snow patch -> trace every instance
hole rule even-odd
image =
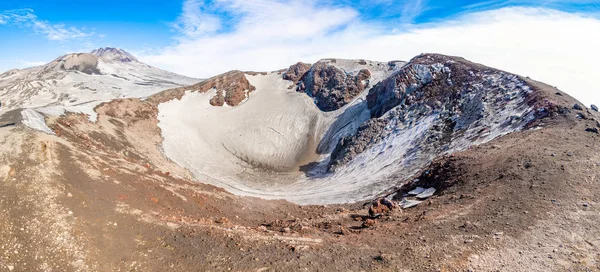
[[[78,113],[87,114],[89,122],[96,122],[97,118],[97,114],[94,110],[94,108],[102,103],[108,101],[93,101],[91,102],[85,103],[77,105],[69,106],[53,106],[38,108],[36,108],[37,111],[51,116],[59,116],[63,115],[68,112],[71,113]]]
[[[49,134],[54,134],[54,132],[49,128],[45,122],[45,120],[44,116],[40,114],[40,113],[33,109],[25,109],[21,111],[22,121],[23,124],[29,127]]]

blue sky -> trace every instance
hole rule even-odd
[[[47,34],[35,30],[23,23],[11,22],[0,26],[0,36],[7,38],[0,45],[0,59],[4,63],[0,65],[0,70],[17,67],[23,66],[24,62],[33,62],[48,61],[67,52],[86,50],[102,46],[109,45],[140,50],[146,47],[163,47],[172,42],[172,31],[167,22],[175,20],[181,11],[181,3],[173,1],[115,1],[111,0],[98,2],[94,1],[80,1],[55,0],[51,1],[0,1],[0,14],[14,11],[29,12],[35,15],[39,21],[43,21],[50,25],[61,25],[65,28],[74,27],[89,35],[84,37],[71,37],[67,36],[57,40],[49,39]]]
[[[0,71],[42,64],[68,52],[86,52],[98,47],[110,46],[123,48],[138,56],[141,60],[164,69],[195,77],[208,77],[231,69],[254,70],[275,70],[297,61],[313,62],[324,57],[365,58],[377,60],[408,59],[421,52],[433,52],[457,55],[513,72],[531,76],[574,92],[593,88],[585,83],[586,70],[596,70],[593,66],[600,61],[596,50],[600,44],[600,0],[550,0],[542,1],[522,0],[454,1],[432,0],[408,0],[404,1],[382,0],[224,0],[146,1],[106,0],[101,1],[35,0],[0,1],[0,57]],[[600,103],[600,99],[588,91],[576,97]],[[571,77],[558,79],[554,71],[559,69]]]
[[[25,66],[29,64],[49,61],[62,54],[74,51],[85,51],[102,46],[112,46],[124,48],[136,52],[143,52],[147,50],[157,50],[177,43],[178,33],[177,28],[173,26],[181,15],[185,1],[134,0],[75,1],[71,0],[13,0],[0,2],[0,15],[16,11],[27,11],[35,15],[37,20],[53,25],[61,25],[66,28],[73,27],[88,35],[81,37],[64,36],[58,39],[50,39],[48,35],[17,22],[0,24],[0,36],[5,38],[0,45],[0,71]],[[466,13],[512,6],[544,7],[571,12],[596,13],[600,11],[600,1],[556,1],[502,0],[480,1],[456,0],[416,0],[401,1],[385,0],[344,0],[340,1],[317,1],[315,6],[329,8],[334,7],[354,9],[362,20],[375,23],[383,28],[394,29],[403,24],[410,23],[419,24],[442,21]],[[218,1],[199,1],[207,13],[216,14],[222,21],[220,32],[231,31],[239,14],[235,10]],[[264,1],[247,1],[259,3]]]

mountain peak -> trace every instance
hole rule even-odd
[[[91,51],[90,53],[93,55],[107,59],[115,61],[124,62],[137,62],[137,58],[136,58],[125,50],[119,48],[105,47],[103,48],[99,48]]]

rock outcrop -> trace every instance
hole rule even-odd
[[[215,95],[210,100],[210,104],[214,106],[222,106],[226,104],[230,106],[236,106],[249,97],[249,94],[256,89],[247,79],[244,72],[239,71],[232,71],[213,77],[199,83],[190,86],[171,89],[157,94],[148,99],[156,104],[165,102],[174,99],[179,99],[188,91],[204,93],[211,91],[215,91]]]
[[[283,74],[283,79],[285,80],[289,80],[295,83],[297,83],[311,67],[311,65],[306,63],[300,62],[290,66],[288,70]]]
[[[317,107],[323,111],[333,111],[338,109],[347,104],[364,90],[368,86],[371,75],[369,69],[362,69],[355,73],[348,73],[326,61],[320,61],[312,66],[302,77],[298,83],[297,91],[306,93],[313,98]]]

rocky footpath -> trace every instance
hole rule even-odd
[[[360,154],[386,140],[399,135],[403,132],[425,122],[428,127],[421,137],[415,137],[412,146],[407,155],[417,155],[421,158],[430,159],[446,151],[466,148],[472,145],[490,140],[494,137],[522,128],[545,109],[533,109],[534,100],[533,89],[526,84],[524,80],[515,75],[468,62],[463,59],[439,55],[426,54],[416,57],[404,67],[372,88],[367,96],[368,107],[372,118],[363,123],[355,135],[341,139],[332,154],[328,169],[332,171],[349,162]]]

